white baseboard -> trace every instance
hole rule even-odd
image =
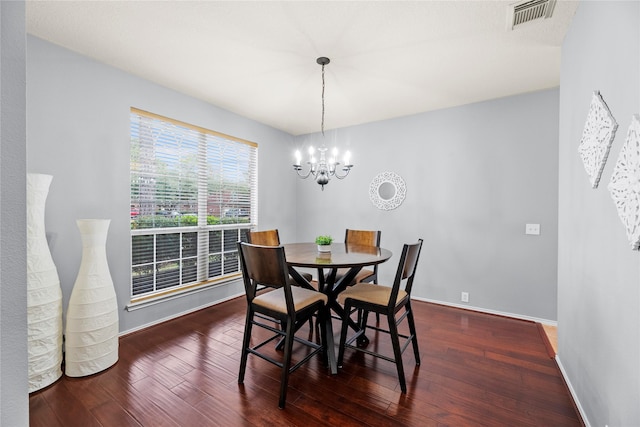
[[[412,296],[412,299],[416,300],[463,309],[507,317],[531,321],[551,326],[557,326],[557,321],[518,314],[477,307],[466,304],[460,304],[447,302],[425,298],[417,297]]]
[[[222,299],[207,303],[202,305],[182,312],[176,313],[171,315],[137,327],[135,328],[120,332],[118,337],[122,337],[137,331],[145,329],[150,327],[173,319],[198,311],[236,298],[244,295],[244,290],[243,292],[233,295],[226,297]]]
[[[591,427],[591,425],[584,410],[572,385],[569,379],[560,359],[559,355],[556,355],[555,359],[558,367],[559,367],[561,374],[577,408],[580,415],[586,427]]]

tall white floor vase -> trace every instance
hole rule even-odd
[[[27,306],[28,340],[28,372],[29,392],[36,391],[51,384],[62,376],[62,296],[58,274],[47,243],[45,229],[45,204],[52,178],[50,175],[28,173],[27,178]]]
[[[118,316],[116,296],[106,257],[106,241],[110,220],[98,219],[79,219],[77,225],[81,234],[83,248],[81,264],[69,302],[66,319],[65,351],[65,375],[72,377],[78,377],[94,374],[104,370],[118,361]]]

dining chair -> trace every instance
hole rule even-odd
[[[345,243],[366,246],[371,246],[380,247],[381,231],[346,229],[345,236]],[[361,282],[377,282],[378,265],[374,265],[371,269],[363,268],[356,276],[349,285],[352,285]],[[337,281],[347,273],[348,269],[338,269],[335,280]]]
[[[343,320],[340,339],[338,359],[338,367],[342,367],[345,349],[349,348],[395,363],[402,393],[406,393],[406,384],[402,358],[402,354],[409,344],[412,342],[416,365],[420,365],[420,358],[415,325],[410,298],[417,265],[422,246],[423,240],[419,239],[416,244],[404,244],[394,282],[392,287],[367,283],[358,283],[353,286],[349,287],[338,295],[338,302],[344,305],[346,313],[351,313],[352,309],[358,310],[359,330],[347,340],[348,322]],[[361,343],[367,328],[390,335],[393,351],[393,357],[369,350],[364,346],[352,345],[353,341],[359,340]],[[371,326],[367,327],[367,318],[370,311],[387,317],[388,323],[388,329]],[[398,327],[406,317],[408,323],[409,335],[399,334]],[[398,314],[404,307],[405,312],[398,316]],[[400,345],[401,338],[405,341]]]
[[[249,354],[255,355],[281,368],[281,380],[279,400],[279,408],[285,407],[289,375],[315,355],[321,353],[325,362],[327,361],[326,346],[295,336],[299,326],[307,321],[312,315],[318,314],[322,340],[326,337],[327,296],[317,291],[291,285],[283,247],[279,246],[261,246],[238,242],[238,247],[247,303],[247,309],[238,380],[239,385],[243,383]],[[284,339],[284,355],[277,359],[264,346],[275,339]],[[257,344],[251,345],[252,330],[253,326],[263,328],[274,334]],[[292,350],[294,341],[309,347],[311,351],[292,365]],[[278,329],[262,322],[258,314],[269,317],[283,324],[283,329]],[[258,285],[263,285],[274,290],[258,292]]]
[[[377,230],[364,230],[346,229],[345,236],[345,243],[366,246],[371,246],[380,247],[381,231]],[[349,286],[362,282],[369,282],[376,283],[378,279],[378,265],[375,265],[371,268],[364,268],[360,270],[356,276],[348,285]],[[335,281],[340,280],[348,271],[348,269],[338,269],[336,275]],[[376,319],[379,323],[380,318],[378,313],[376,313]]]
[[[252,244],[266,246],[280,246],[280,242],[278,229],[270,229],[272,230],[256,231],[248,231],[247,236],[248,242]],[[308,282],[312,282],[312,275],[305,272],[300,273]],[[289,275],[291,281],[294,282],[294,279]]]
[[[358,245],[379,247],[381,239],[381,230],[362,230],[346,229],[345,236],[345,243]],[[374,265],[371,269],[362,269],[358,274],[352,283],[367,282],[377,282],[378,265]]]

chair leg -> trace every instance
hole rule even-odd
[[[370,277],[370,278],[364,281],[367,283],[378,284],[377,272],[376,274],[375,272],[375,276]],[[376,326],[379,326],[380,322],[380,313],[376,312]]]
[[[284,351],[283,364],[281,376],[281,383],[279,403],[279,407],[283,410],[285,406],[288,384],[288,380],[290,372],[290,368],[292,348],[294,339],[293,340],[294,328],[293,322],[288,321],[286,325],[286,334],[284,346]]]
[[[348,322],[345,318],[342,323],[340,338],[339,349],[338,359],[337,364],[340,369],[343,364],[343,359],[345,350],[345,346],[347,335],[348,326]],[[351,311],[351,305],[348,303],[346,303],[344,308],[345,310],[345,316],[348,316]]]
[[[361,348],[367,347],[369,343],[369,340],[366,335],[366,327],[367,329],[369,311],[365,310],[359,310],[359,319],[358,323],[359,331],[358,333],[360,334],[356,341],[356,345]],[[375,315],[378,315],[377,311]]]
[[[362,322],[362,320],[363,312],[368,313],[361,309],[359,309],[358,312],[358,324],[359,326]],[[380,315],[377,311],[376,313],[376,326],[378,326],[380,321]],[[366,313],[365,316],[367,315]]]
[[[317,312],[316,329],[316,336],[319,340],[322,347],[322,356],[323,362],[325,366],[329,366],[328,346],[327,337],[326,311],[328,307],[323,307]]]
[[[250,344],[251,333],[252,329],[254,312],[251,308],[247,308],[247,313],[245,326],[245,330],[243,340],[243,344],[241,353],[240,370],[239,369],[238,383],[241,384],[243,383],[245,374],[248,354],[248,348]]]
[[[277,351],[282,351],[285,343],[285,338],[280,338],[277,343],[275,347]],[[287,330],[287,320],[281,320],[280,323],[280,330],[285,331]]]
[[[403,366],[402,355],[396,321],[393,313],[388,315],[389,330],[391,338],[395,361],[396,366],[402,394],[407,392]]]
[[[407,318],[410,334],[412,338],[412,342],[416,364],[416,365],[420,365],[420,356],[417,338],[416,330],[415,325],[412,309],[409,302],[405,307],[407,311]]]
[[[314,327],[313,320],[313,316],[312,316],[310,317],[309,317],[308,321],[310,330],[313,331],[313,325]]]
[[[367,326],[369,311],[363,310],[361,310],[362,314],[362,315],[359,320],[359,324],[358,325],[364,336],[365,332]]]

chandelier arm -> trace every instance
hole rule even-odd
[[[301,174],[302,168],[300,165],[294,165],[293,167],[297,174],[300,178],[305,179],[309,177],[309,176],[313,174],[315,177],[315,173],[313,173],[313,169],[311,167],[306,174],[302,173]]]
[[[343,179],[347,177],[348,176],[351,169],[351,167],[346,166],[341,169],[346,172],[343,175],[339,175],[337,170],[335,171],[333,175],[337,178],[339,179]]]

